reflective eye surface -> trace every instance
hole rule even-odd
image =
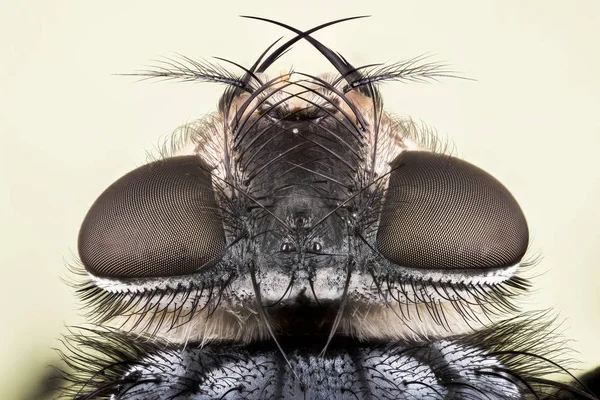
[[[506,188],[492,176],[471,164],[453,157],[436,153],[414,151],[402,153],[392,164],[392,170],[380,220],[377,242],[379,253],[391,261],[403,267],[427,269],[484,269],[512,266],[518,263],[524,255],[528,245],[528,227],[524,216],[517,202]]]
[[[321,252],[323,247],[321,243],[317,242],[313,242],[311,246],[311,251],[317,253]]]
[[[213,265],[219,261],[225,249],[224,231],[211,182],[211,175],[207,166],[196,156],[181,156],[154,162],[132,171],[115,182],[97,199],[84,219],[79,235],[78,248],[81,259],[88,272],[97,277],[114,278],[135,278],[168,277],[190,274]]]
[[[293,245],[289,242],[283,242],[280,249],[281,252],[287,253],[295,251],[295,249]]]

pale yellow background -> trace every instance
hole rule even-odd
[[[342,53],[356,65],[397,60],[425,53],[435,54],[435,59],[446,61],[478,82],[447,80],[440,84],[387,84],[384,92],[388,109],[420,118],[453,139],[459,155],[493,173],[511,189],[527,215],[533,235],[533,249],[542,251],[544,259],[537,269],[536,290],[529,300],[529,308],[554,307],[566,321],[564,327],[586,368],[600,363],[599,219],[600,71],[600,1],[461,2],[289,1],[88,2],[82,1],[22,1],[0,2],[0,174],[1,256],[0,399],[22,399],[28,385],[54,359],[51,350],[64,324],[75,323],[73,294],[58,278],[65,275],[64,261],[74,260],[79,225],[91,203],[107,185],[145,160],[145,153],[176,126],[213,110],[222,87],[210,84],[134,82],[132,78],[111,75],[130,72],[147,64],[153,58],[178,52],[194,58],[224,56],[248,66],[263,49],[277,37],[291,33],[264,23],[237,18],[240,13],[274,18],[303,29],[340,17],[369,14],[374,17],[328,28],[315,37]],[[316,73],[331,69],[317,52],[302,42],[273,68],[275,72],[292,66]]]

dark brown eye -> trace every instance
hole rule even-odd
[[[78,248],[81,259],[88,272],[97,277],[114,278],[136,278],[169,277],[190,274],[215,264],[220,260],[225,248],[225,237],[220,213],[217,206],[209,169],[197,156],[181,156],[154,162],[136,169],[119,179],[103,192],[92,206],[85,218],[79,234]]]
[[[528,227],[524,216],[518,204],[509,191],[491,175],[471,164],[450,156],[426,152],[403,152],[393,163],[388,187],[383,206],[377,238],[377,246],[380,253],[394,263],[406,267],[428,269],[483,269],[516,265],[523,257],[528,245]]]

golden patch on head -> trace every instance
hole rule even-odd
[[[347,93],[343,93],[344,81],[339,79],[335,74],[329,73],[320,74],[313,79],[291,72],[281,72],[278,76],[272,77],[265,73],[255,74],[259,80],[258,85],[261,89],[258,94],[244,92],[240,94],[232,101],[229,113],[229,122],[232,123],[234,118],[243,119],[252,114],[260,115],[277,110],[283,115],[288,115],[290,119],[301,119],[317,113],[322,116],[335,116],[339,118],[342,114],[353,115],[352,105],[368,115],[369,109],[373,107],[372,100],[362,94],[357,90],[352,90]],[[244,110],[238,114],[235,110]]]

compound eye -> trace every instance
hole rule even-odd
[[[289,253],[295,251],[295,248],[293,244],[289,242],[284,242],[281,244],[280,251],[284,253]]]
[[[315,253],[320,253],[322,250],[322,244],[319,242],[313,242],[311,246],[311,251]]]
[[[115,182],[100,195],[86,215],[79,234],[78,247],[80,257],[87,271],[95,276],[105,278],[145,278],[170,277],[191,274],[214,265],[221,259],[225,249],[224,229],[212,185],[210,170],[197,156],[181,156],[158,161],[145,165],[130,172]]]
[[[519,263],[527,249],[529,237],[527,224],[521,208],[508,190],[491,175],[471,164],[453,157],[436,153],[414,151],[402,153],[392,164],[388,188],[383,205],[377,239],[377,247],[381,255],[398,265],[412,268],[431,269],[486,269],[512,266]]]

